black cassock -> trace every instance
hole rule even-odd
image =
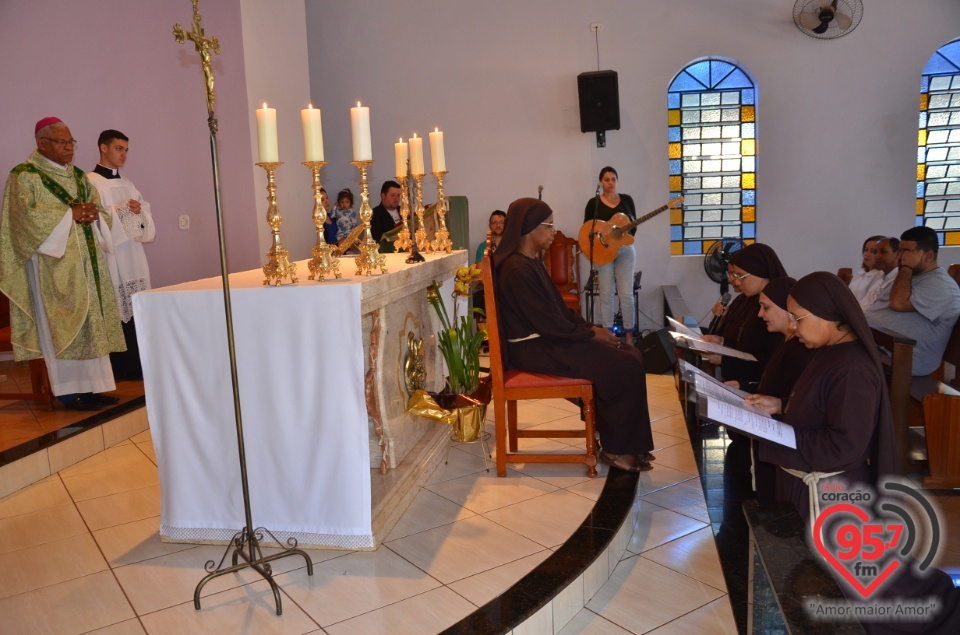
[[[567,308],[541,261],[516,252],[499,265],[497,275],[497,296],[502,337],[507,340],[505,364],[514,369],[590,380],[594,383],[597,409],[597,427],[603,449],[610,454],[643,454],[654,449],[647,403],[644,366],[640,353],[632,347],[616,348],[595,340],[592,328],[579,314]],[[519,342],[508,342],[533,335],[539,336]]]

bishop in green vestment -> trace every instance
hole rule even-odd
[[[69,406],[78,395],[115,390],[108,353],[126,350],[104,250],[110,250],[110,218],[100,204],[98,193],[82,171],[72,165],[74,143],[68,127],[54,117],[39,121],[36,128],[37,148],[25,162],[15,167],[7,177],[0,219],[0,290],[11,299],[11,339],[17,361],[44,357],[54,392]]]

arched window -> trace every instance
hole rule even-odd
[[[931,58],[923,70],[921,81],[917,166],[916,209],[916,224],[929,226],[937,231],[941,245],[960,245],[960,37],[940,48]]]
[[[714,57],[693,61],[675,76],[668,89],[669,155],[670,197],[685,195],[683,208],[671,210],[671,255],[702,255],[718,239],[726,237],[742,238],[746,242],[753,242],[755,237],[756,140],[755,85],[748,73],[733,62]]]

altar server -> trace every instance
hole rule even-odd
[[[144,200],[131,180],[119,174],[119,169],[125,165],[129,148],[129,138],[120,131],[110,129],[102,131],[98,139],[100,161],[88,177],[99,193],[102,205],[114,220],[111,229],[113,252],[106,255],[123,330],[127,351],[118,353],[110,353],[115,379],[143,379],[133,313],[132,296],[137,292],[151,288],[148,264],[142,244],[153,242],[156,232],[150,204]]]

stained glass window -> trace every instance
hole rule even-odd
[[[960,37],[940,48],[931,58],[924,69],[921,80],[917,166],[916,211],[916,225],[926,225],[937,231],[941,245],[960,245]]]
[[[692,62],[675,76],[668,89],[668,143],[670,198],[685,196],[682,208],[671,210],[671,255],[699,255],[705,253],[716,240],[729,237],[742,239],[748,243],[754,242],[756,221],[756,91],[754,83],[745,70],[727,60],[711,57]]]

